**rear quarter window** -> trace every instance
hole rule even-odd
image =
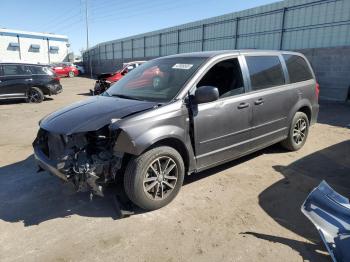
[[[246,59],[250,76],[251,83],[251,87],[253,91],[267,88],[281,85],[285,84],[285,80],[283,71],[282,66],[280,60],[278,56],[247,56]]]
[[[47,75],[46,67],[40,66],[30,66],[30,72],[31,70],[32,74],[37,75]]]
[[[285,60],[289,75],[290,81],[290,83],[295,83],[313,79],[313,76],[311,72],[310,68],[304,58],[300,56],[294,55],[289,55],[285,54],[284,56],[283,54],[284,61]]]

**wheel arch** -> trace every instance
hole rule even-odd
[[[190,138],[186,139],[184,131],[176,130],[179,132],[170,132],[179,128],[174,126],[170,129],[166,128],[166,132],[150,132],[151,130],[145,133],[144,133],[142,137],[134,138],[127,133],[123,130],[121,130],[118,136],[114,150],[116,151],[123,152],[129,155],[137,156],[142,154],[156,147],[161,146],[168,146],[173,148],[179,152],[183,159],[185,167],[186,172],[192,172],[195,168],[195,159],[192,147],[189,139]]]
[[[164,146],[168,146],[178,151],[182,158],[184,162],[185,169],[186,173],[189,169],[189,162],[190,162],[188,149],[187,148],[185,144],[179,139],[174,137],[166,137],[168,138],[164,138],[157,141],[147,148],[141,153],[143,153],[157,147]]]
[[[48,88],[44,86],[40,85],[33,85],[29,87],[28,87],[26,91],[26,96],[28,96],[28,93],[31,88],[36,88],[40,89],[43,93],[45,95],[50,95],[50,92]]]
[[[312,112],[311,108],[312,108],[310,101],[304,99],[297,102],[291,111],[288,119],[290,124],[293,119],[294,115],[298,112],[302,112],[306,114],[308,118],[310,124],[311,122],[312,116]]]
[[[305,105],[306,106],[303,106],[300,108],[299,109],[297,112],[302,112],[306,114],[308,118],[310,124],[311,122],[312,112],[310,107],[309,107]]]

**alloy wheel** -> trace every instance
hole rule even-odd
[[[178,179],[178,168],[176,162],[170,157],[166,156],[162,156],[153,161],[149,166],[143,180],[143,185],[144,191],[149,198],[153,200],[162,200],[168,197],[174,189]]]
[[[29,89],[28,95],[28,99],[30,103],[38,103],[36,102],[40,101],[40,95],[36,90],[32,89],[30,91]]]
[[[303,143],[304,140],[306,136],[307,129],[307,125],[306,120],[301,118],[296,123],[293,129],[293,138],[294,142],[298,145],[302,143]]]

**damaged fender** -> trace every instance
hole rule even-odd
[[[112,129],[117,129],[119,133],[114,147],[114,151],[122,152],[134,155],[139,155],[141,154],[150,147],[158,142],[171,139],[176,143],[178,147],[185,149],[187,156],[182,157],[186,157],[189,165],[189,170],[195,169],[195,159],[189,129],[190,122],[189,120],[187,108],[182,106],[182,101],[178,101],[163,108],[162,107],[146,112],[141,115],[137,115],[125,120],[118,122],[110,127]]]

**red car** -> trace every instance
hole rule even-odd
[[[69,63],[59,63],[61,64],[56,64],[52,66],[52,70],[56,73],[57,76],[64,77],[73,77],[79,75],[79,71],[73,64]]]
[[[130,71],[137,67],[145,62],[146,61],[133,61],[135,62],[126,63],[124,64],[122,69],[117,71],[109,76],[105,78],[105,80],[110,82],[113,83],[119,80],[126,74]]]
[[[142,64],[146,62],[147,61],[132,61],[134,62],[125,63],[123,64],[123,68],[113,73],[104,73],[99,75],[97,80],[95,84],[94,90],[90,90],[90,94],[93,95],[98,95],[102,93],[108,89],[111,85],[113,83],[118,81],[125,75],[129,72]]]
[[[143,72],[143,74],[136,78],[130,81],[125,87],[130,89],[143,88],[147,86],[151,86],[156,89],[161,87],[163,80],[163,79],[167,77],[167,75],[163,72],[156,66],[154,66]]]

